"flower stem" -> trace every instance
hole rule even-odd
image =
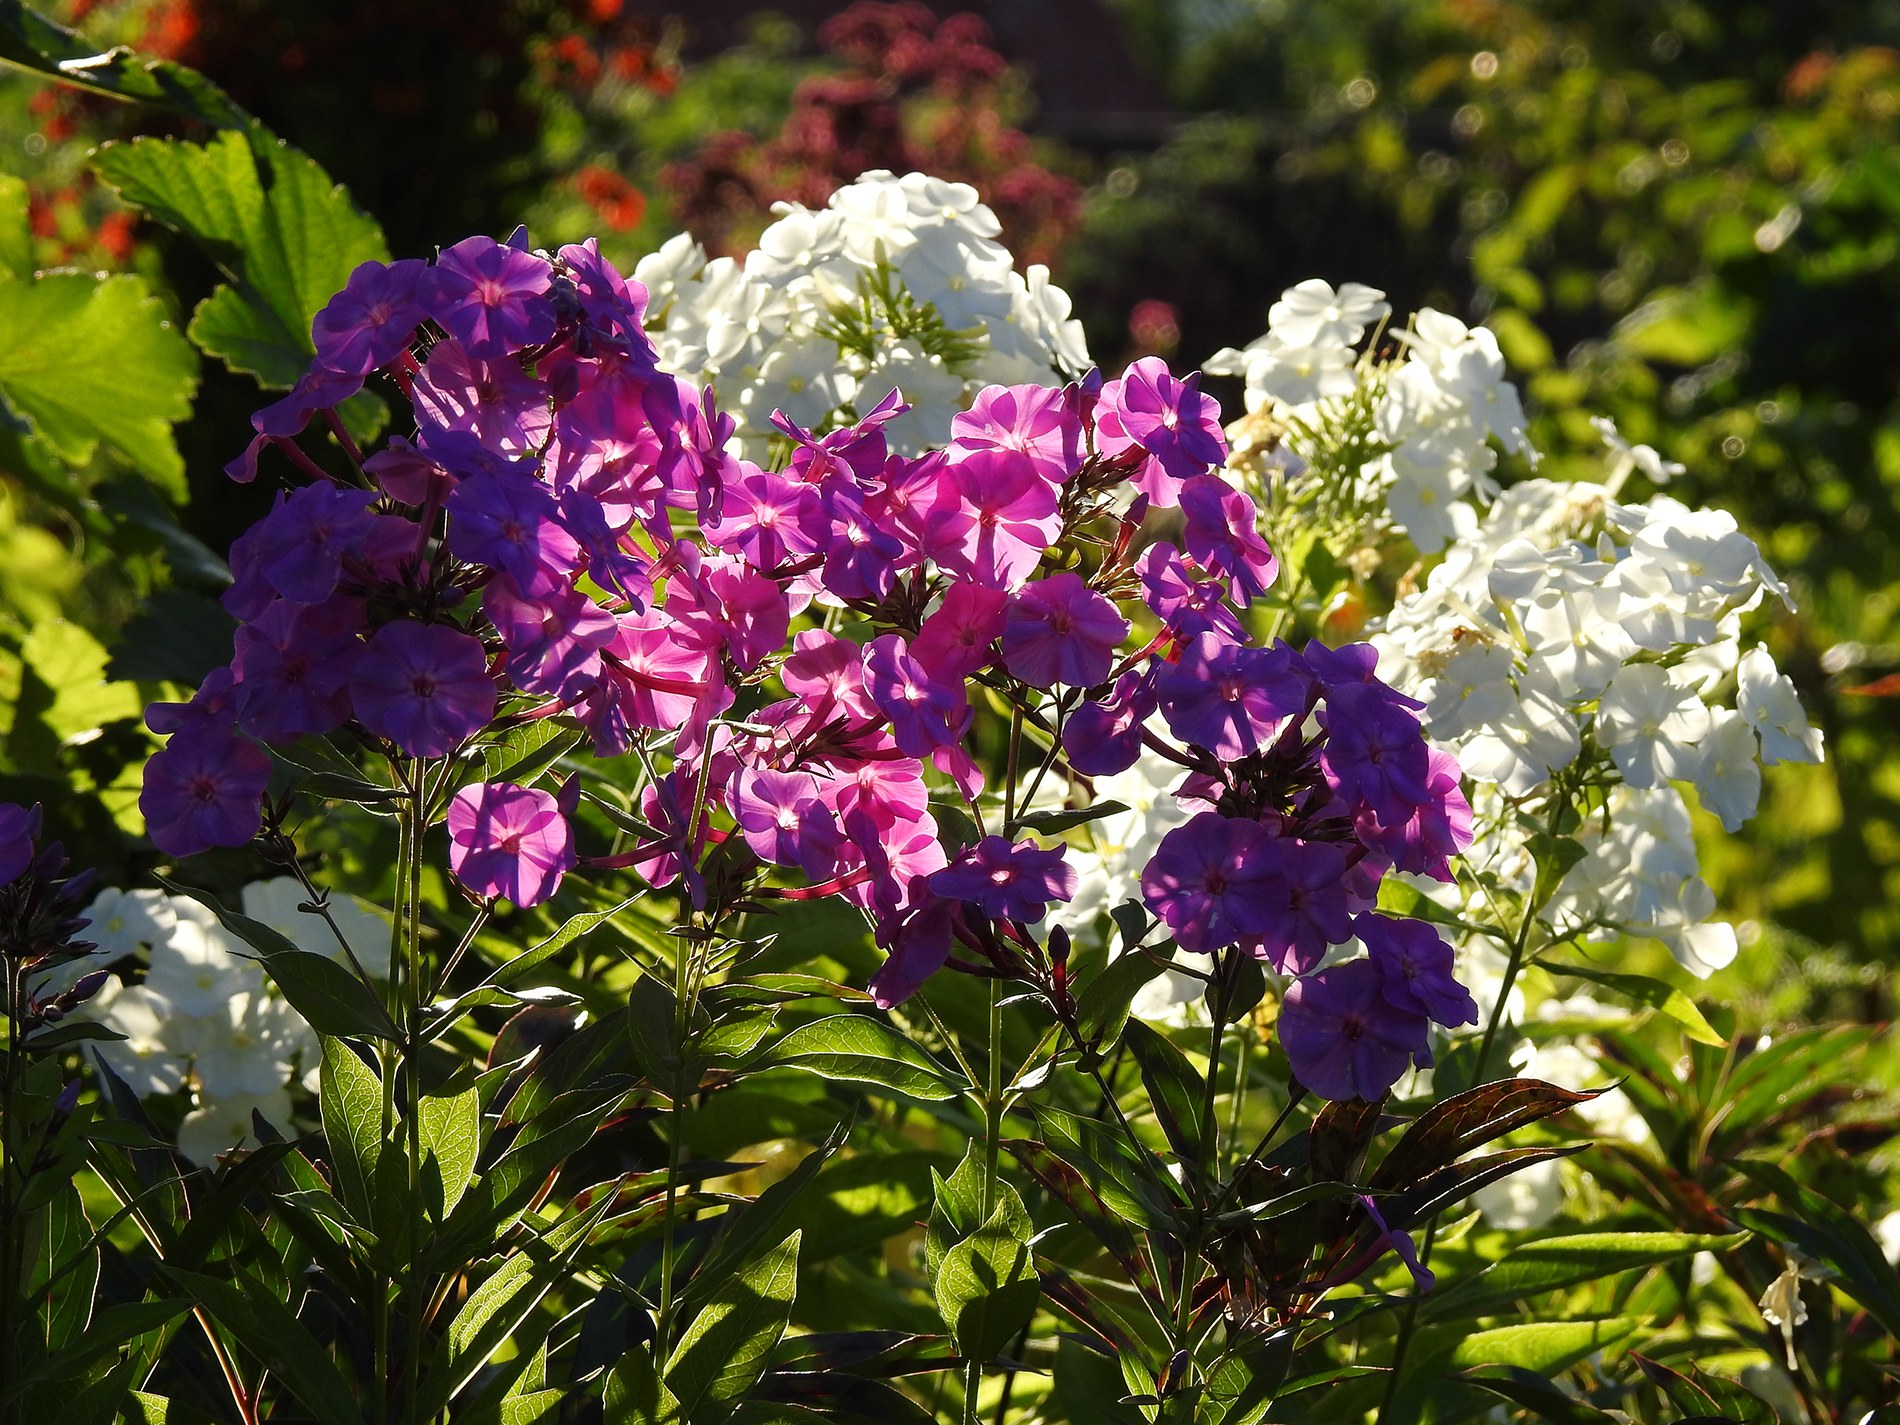
[[[1000,1149],[1000,1131],[1003,1108],[1002,981],[993,977],[989,982],[987,1081],[984,1099],[984,1170],[982,1182],[980,1223],[987,1223],[996,1206]],[[978,1425],[978,1400],[983,1369],[981,1360],[966,1360],[962,1415],[963,1425]]]

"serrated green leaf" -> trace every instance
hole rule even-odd
[[[147,138],[105,145],[93,156],[94,171],[125,199],[198,244],[229,280],[197,307],[188,330],[193,342],[268,387],[289,387],[304,372],[314,354],[311,320],[362,261],[388,259],[381,230],[312,159],[255,129],[249,135],[226,131],[205,145]]]
[[[946,1071],[922,1050],[884,1023],[862,1015],[840,1014],[797,1027],[775,1046],[768,1057],[772,1063],[795,1067],[830,1078],[865,1084],[879,1089],[927,1100],[948,1100],[960,1092]]]
[[[104,51],[78,33],[57,24],[15,0],[0,0],[0,60],[41,74],[60,83],[115,100],[149,103],[218,128],[247,125],[249,117],[201,73],[171,61],[143,58],[124,45]]]
[[[788,1325],[795,1295],[801,1234],[795,1231],[758,1261],[730,1278],[696,1315],[668,1359],[664,1374],[664,1385],[679,1401],[680,1418],[694,1425],[724,1420],[759,1380]]]
[[[89,274],[55,273],[30,281],[0,281],[0,406],[28,424],[33,433],[68,464],[85,464],[103,442],[180,500],[184,495],[184,464],[173,439],[172,426],[189,415],[198,380],[197,357],[139,276],[127,274],[101,280]]]

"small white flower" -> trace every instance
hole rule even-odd
[[[1713,723],[1692,778],[1703,805],[1720,819],[1725,830],[1734,833],[1756,812],[1762,784],[1755,734],[1744,715],[1724,708],[1711,709]]]
[[[1782,762],[1819,763],[1823,755],[1822,732],[1810,726],[1792,681],[1779,671],[1765,646],[1760,644],[1741,657],[1737,670],[1739,711],[1760,737],[1762,761],[1771,766]]]
[[[79,937],[93,942],[103,960],[112,960],[136,952],[141,945],[154,946],[169,938],[177,922],[169,899],[163,892],[146,889],[126,891],[108,887],[101,891],[83,913],[86,924]]]
[[[86,1048],[142,1098],[176,1091],[185,1081],[187,1061],[167,1044],[166,1035],[175,1015],[171,1005],[147,986],[126,987],[115,977],[85,1006],[88,1016],[127,1037],[123,1040],[90,1041]]]
[[[284,876],[247,884],[242,893],[243,913],[284,935],[297,948],[348,964],[336,934],[319,913],[300,910],[309,897],[296,877]],[[377,978],[387,977],[392,930],[391,921],[351,895],[331,894],[328,903],[329,916],[364,970]]]
[[[1698,742],[1710,732],[1710,712],[1692,690],[1677,683],[1666,669],[1654,664],[1631,664],[1616,672],[1599,703],[1596,726],[1599,739],[1608,747],[1620,772],[1631,786],[1650,789],[1663,779],[1685,779],[1694,774],[1699,760]]]
[[[194,900],[175,896],[171,902],[178,921],[170,938],[153,948],[146,985],[153,993],[163,997],[178,1015],[193,1017],[219,1012],[232,997],[264,987],[260,965],[238,953],[238,942],[225,931],[210,911]]]
[[[260,1146],[253,1133],[252,1115],[254,1111],[280,1131],[288,1129],[292,1118],[292,1107],[288,1091],[280,1088],[272,1092],[208,1100],[184,1117],[178,1132],[178,1146],[183,1156],[202,1167],[210,1167],[222,1153]]]
[[[1357,283],[1345,283],[1337,291],[1321,279],[1307,279],[1286,290],[1268,312],[1268,329],[1291,346],[1355,346],[1368,327],[1384,319],[1391,311],[1382,291]]]

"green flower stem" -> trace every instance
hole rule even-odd
[[[984,1098],[984,1170],[982,1184],[980,1222],[987,1223],[996,1206],[1000,1148],[1000,1133],[1004,1102],[1002,1027],[1002,980],[993,977],[989,982],[987,1083]],[[962,1414],[963,1425],[978,1425],[978,1400],[984,1363],[973,1359],[966,1362]],[[1019,723],[1012,730],[1012,775],[1016,740],[1021,728]]]
[[[18,1168],[18,1154],[13,1137],[17,1126],[19,1074],[22,1060],[19,992],[23,977],[23,968],[12,956],[5,959],[5,987],[8,1034],[4,1067],[4,1107],[0,1107],[0,1383],[14,1380],[14,1340],[23,1323],[23,1306],[18,1288],[21,1272],[20,1226],[14,1182]],[[7,1419],[17,1419],[16,1410],[8,1409]]]
[[[400,869],[399,912],[402,917],[404,1010],[403,1027],[404,1088],[403,1117],[407,1132],[407,1181],[410,1233],[406,1278],[401,1287],[408,1329],[404,1360],[404,1420],[412,1419],[419,1390],[423,1339],[428,1303],[419,1263],[425,1227],[421,1171],[420,1113],[424,983],[426,978],[421,932],[421,880],[422,842],[427,829],[429,809],[424,795],[427,779],[426,765],[418,759],[412,765],[412,794],[404,803],[403,817],[407,825],[407,859]]]

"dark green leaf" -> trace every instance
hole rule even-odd
[[[1024,813],[1017,816],[1014,825],[1028,828],[1044,835],[1053,836],[1085,824],[1128,811],[1129,807],[1117,801],[1105,800],[1082,809],[1069,809]]]
[[[1199,1163],[1204,1153],[1202,1111],[1206,1081],[1177,1046],[1144,1021],[1130,1020],[1123,1040],[1136,1060],[1154,1112],[1171,1146],[1184,1163]]]
[[[258,1288],[241,1272],[232,1281],[191,1272],[161,1262],[159,1270],[186,1291],[252,1354],[271,1368],[299,1403],[325,1425],[362,1425],[363,1420],[342,1372],[317,1340],[283,1303]]]

